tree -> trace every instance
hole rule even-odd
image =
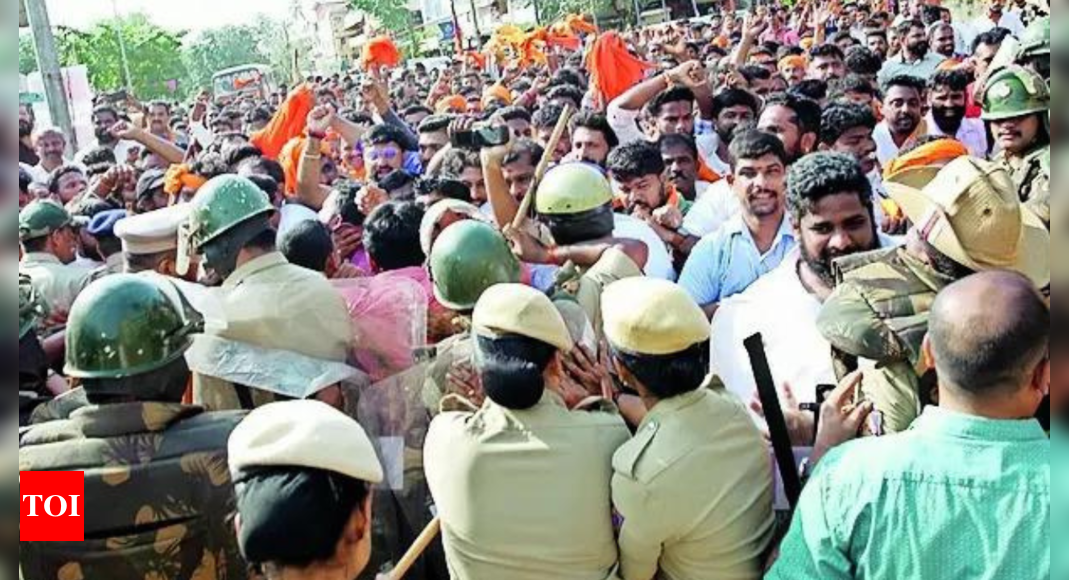
[[[188,74],[181,58],[181,47],[184,34],[167,31],[150,22],[144,14],[134,14],[118,19],[101,22],[84,32],[68,28],[60,28],[57,37],[62,66],[86,65],[90,82],[97,92],[117,91],[126,85],[123,61],[118,34],[121,30],[125,44],[133,92],[139,99],[175,98],[174,84],[181,85],[188,81]]]
[[[19,73],[23,75],[27,75],[38,70],[36,58],[36,50],[33,42],[32,35],[19,33]]]
[[[252,64],[265,64],[271,67],[277,80],[281,82],[289,82],[293,77],[293,58],[285,24],[259,16],[249,25],[233,25],[202,31],[187,42],[183,49],[183,60],[189,73],[193,89],[210,88],[212,76],[221,70],[237,66]]]
[[[407,7],[407,2],[396,0],[349,0],[353,8],[374,18],[384,28],[400,35],[407,34],[411,31],[411,15]]]

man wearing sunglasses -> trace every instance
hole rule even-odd
[[[405,152],[402,144],[405,140],[403,134],[397,128],[387,125],[379,125],[372,128],[364,139],[364,156],[369,180],[378,182],[393,172],[403,169],[405,165]]]

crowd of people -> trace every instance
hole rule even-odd
[[[1068,563],[1051,550],[1050,437],[1062,437],[1069,385],[1050,371],[1065,345],[1051,342],[1050,147],[1059,116],[1052,111],[1049,4],[984,0],[979,18],[960,22],[936,0],[774,3],[697,20],[622,31],[600,31],[578,15],[541,30],[499,30],[479,53],[459,53],[445,69],[405,65],[387,37],[370,41],[360,71],[224,98],[203,93],[191,102],[99,102],[93,111],[94,141],[75,152],[64,132],[37,125],[31,105],[19,106],[18,246],[7,236],[8,255],[19,252],[19,471],[85,471],[85,543],[21,543],[19,568],[25,580],[362,579],[478,580],[1039,579],[1067,577]],[[749,347],[759,334],[775,384],[764,384]],[[785,444],[801,462],[789,467],[772,459]],[[786,479],[806,484],[798,499]]]

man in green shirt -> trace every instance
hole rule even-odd
[[[1047,393],[1050,381],[1050,311],[1042,297],[1025,277],[1007,272],[985,272],[954,283],[941,292],[932,307],[924,353],[938,370],[940,407],[929,407],[910,431],[882,438],[869,438],[840,447],[824,457],[804,493],[777,564],[767,578],[773,580],[805,578],[926,580],[933,578],[998,578],[1002,580],[1032,580],[1051,577],[1050,536],[1050,442],[1034,415]]]

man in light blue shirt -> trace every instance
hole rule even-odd
[[[711,318],[722,300],[744,291],[758,279],[778,266],[796,245],[794,234],[786,213],[786,192],[788,156],[780,139],[771,134],[758,131],[749,131],[736,137],[731,146],[731,156],[734,160],[732,186],[742,208],[740,215],[727,223],[718,231],[706,237],[695,246],[679,280],[680,284]]]
[[[905,75],[917,77],[927,81],[938,68],[948,58],[931,50],[930,40],[924,23],[918,20],[908,20],[896,27],[899,34],[903,40],[903,49],[901,53],[895,56],[888,58],[878,76],[878,80],[881,86],[896,77]]]
[[[939,407],[929,407],[910,431],[882,438],[870,438],[837,448],[825,457],[804,492],[792,528],[781,547],[781,557],[766,579],[877,580],[979,579],[1032,580],[1051,578],[1051,445],[1035,415],[1050,387],[1050,309],[1029,280],[1016,273],[993,271],[972,276],[945,288],[932,306],[924,358],[934,364],[939,376]],[[819,436],[815,456],[821,456],[823,438]]]

